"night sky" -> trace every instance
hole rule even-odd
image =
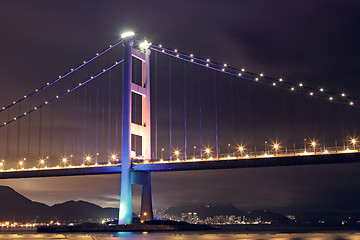
[[[356,1],[193,1],[119,1],[4,1],[0,2],[0,82],[0,105],[6,105],[63,74],[108,46],[118,41],[123,30],[133,30],[139,38],[190,54],[221,63],[274,77],[280,77],[315,88],[322,88],[337,93],[343,92],[352,97],[360,96],[360,74],[358,70],[360,51],[359,43],[360,3]],[[348,144],[349,136],[360,136],[358,125],[360,114],[359,108],[346,106],[259,84],[186,65],[185,77],[183,63],[172,59],[173,139],[173,148],[177,147],[184,151],[183,79],[186,79],[188,112],[188,154],[191,155],[193,146],[199,146],[199,108],[198,87],[201,80],[201,99],[203,111],[203,145],[214,147],[214,94],[215,78],[218,100],[220,151],[224,154],[227,145],[245,144],[253,151],[254,145],[262,152],[265,141],[279,141],[283,147],[295,144],[302,149],[304,137],[317,139],[320,145],[334,146],[335,139],[339,145]],[[154,208],[162,208],[183,203],[232,203],[243,210],[266,209],[287,213],[298,210],[360,211],[360,196],[358,192],[360,185],[359,164],[247,169],[154,173],[152,180]],[[117,175],[60,178],[1,180],[0,184],[10,186],[31,199],[49,204],[81,199],[105,206],[118,207],[121,177]],[[79,91],[78,97],[70,95],[55,113],[44,109],[43,142],[50,133],[51,114],[64,122],[54,123],[56,128],[67,125],[69,134],[65,137],[55,131],[54,145],[58,142],[61,151],[70,152],[69,148],[64,150],[81,132],[83,121],[82,116],[84,90]],[[99,143],[106,138],[107,125],[106,118],[107,101],[111,102],[112,122],[121,114],[120,101],[121,82],[108,79],[121,77],[121,69],[102,78],[106,84],[100,86],[95,82],[87,89],[88,107],[100,99],[99,126],[103,125],[99,135]],[[157,91],[158,149],[166,148],[165,154],[169,154],[168,136],[169,58],[152,53],[152,66],[157,68]],[[102,60],[101,66],[91,66],[87,71],[93,74],[114,59],[121,58],[121,49],[117,48],[119,55],[114,54]],[[18,155],[26,155],[26,118],[22,124],[21,138]],[[111,150],[118,151],[118,132],[111,127],[112,137]],[[6,130],[0,129],[2,158],[4,155]],[[42,153],[51,146],[47,142],[41,150],[34,145],[30,155],[38,151]],[[139,206],[139,187],[134,187],[134,205]],[[94,123],[94,109],[88,109],[89,126]],[[16,144],[16,126],[9,133]],[[87,74],[82,73],[72,78],[73,82]],[[79,146],[72,144],[81,155],[81,142]],[[91,140],[87,151],[95,144]],[[16,155],[14,146],[9,151]],[[155,66],[155,54],[159,62]],[[34,116],[32,124],[39,120]],[[23,104],[21,111],[29,105]],[[39,134],[36,128],[33,134]],[[95,133],[89,133],[90,139]]]

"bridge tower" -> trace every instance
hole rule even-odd
[[[140,136],[142,139],[142,150],[141,154],[146,160],[151,160],[151,126],[150,103],[150,52],[148,44],[140,44],[139,50],[133,48],[134,38],[134,33],[129,32],[122,34],[124,46],[124,59],[123,82],[123,86],[122,139],[122,153],[121,157],[122,161],[121,186],[120,200],[119,217],[118,224],[130,224],[132,221],[132,196],[131,185],[134,184],[142,185],[141,214],[140,221],[147,221],[153,219],[151,184],[151,172],[136,172],[132,170],[131,161],[131,136]],[[142,96],[142,116],[141,125],[131,121],[132,97],[132,93]],[[142,68],[142,80],[141,85],[132,82],[132,62],[133,58],[140,60]]]

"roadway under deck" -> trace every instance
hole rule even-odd
[[[244,168],[269,167],[294,166],[309,165],[332,164],[351,163],[360,162],[360,152],[356,152],[354,153],[328,154],[320,155],[285,156],[267,158],[263,157],[244,159],[245,158],[235,159],[209,160],[194,160],[165,162],[157,162],[145,164],[133,164],[133,171],[152,172],[181,171],[196,170],[208,170],[221,169]],[[0,179],[31,178],[51,177],[70,176],[88,175],[111,174],[121,174],[121,164],[118,165],[105,165],[81,167],[52,168],[42,169],[32,169],[5,171],[0,171]]]

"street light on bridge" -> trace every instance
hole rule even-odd
[[[244,148],[245,147],[241,145],[241,146],[238,147],[239,153],[240,151],[240,156],[244,155],[243,154]]]
[[[193,147],[194,155],[193,159],[195,160],[196,158],[196,146]]]
[[[311,145],[314,149],[314,153],[316,154],[316,143],[317,142],[313,141],[312,140]]]
[[[62,158],[62,162],[64,166],[65,167],[67,163],[67,159],[68,158],[64,157]]]
[[[351,138],[350,141],[353,146],[353,147],[355,151],[356,147],[357,139],[355,138]]]
[[[278,150],[280,147],[279,143],[275,143],[273,144],[273,148],[275,151],[275,157],[277,155],[278,151]]]
[[[161,151],[161,159],[159,160],[163,161],[164,148],[162,148]]]
[[[210,148],[205,148],[205,152],[207,155],[208,160],[210,158],[211,150]]]
[[[41,158],[39,161],[39,167],[38,165],[39,168],[44,166],[45,162],[45,159]]]
[[[24,160],[19,160],[18,162],[18,166],[22,169],[24,169],[24,161],[26,160],[24,157]]]
[[[174,151],[175,157],[176,155],[177,160],[179,160],[180,151],[177,149]]]

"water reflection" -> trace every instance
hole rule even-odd
[[[151,233],[145,232],[141,233],[121,232],[115,233],[106,233],[78,234],[47,234],[25,233],[0,233],[0,240],[10,240],[14,239],[33,240],[57,240],[61,239],[74,240],[235,240],[308,240],[360,240],[360,233],[307,233],[285,234],[286,233],[274,234],[270,233],[258,234],[240,234],[212,232],[199,232],[165,233]]]

